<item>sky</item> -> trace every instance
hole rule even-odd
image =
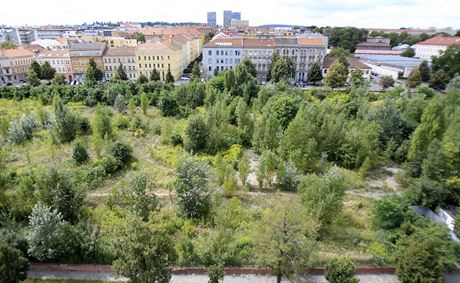
[[[279,24],[330,26],[346,26],[382,28],[417,27],[421,28],[436,27],[447,27],[460,28],[460,0],[233,0],[229,1],[217,0],[171,0],[167,1],[151,0],[19,0],[0,0],[0,24],[13,25],[78,24],[85,22],[90,23],[94,21],[136,21],[199,22],[206,22],[206,11],[217,11],[217,24],[222,24],[224,9],[242,12],[242,19],[249,20],[250,25]]]

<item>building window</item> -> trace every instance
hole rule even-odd
[[[210,65],[208,68],[209,71],[212,71],[212,67]]]
[[[212,56],[212,50],[208,50],[208,55],[211,56]]]

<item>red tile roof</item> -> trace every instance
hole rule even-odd
[[[448,37],[442,36],[440,35],[426,40],[422,42],[416,43],[419,45],[451,45],[460,44],[460,37]]]
[[[56,49],[52,50],[44,50],[40,52],[40,53],[36,55],[37,59],[56,58],[66,58],[66,57],[70,58],[70,56],[69,49]]]
[[[324,45],[324,43],[323,39],[319,38],[299,38],[298,41],[299,44],[304,45]]]
[[[3,56],[9,58],[31,57],[32,57],[34,53],[26,49],[19,47],[18,48],[10,49],[0,49],[0,56]]]
[[[357,58],[351,57],[346,58],[346,59],[349,65],[348,68],[351,69],[371,69],[370,67],[363,63]],[[328,68],[339,58],[335,57],[332,57],[326,56],[324,59],[323,64],[323,68]]]

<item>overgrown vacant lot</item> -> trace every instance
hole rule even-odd
[[[132,278],[142,269],[148,269],[155,276],[164,276],[168,266],[206,266],[211,276],[217,276],[224,266],[257,266],[271,268],[275,273],[287,275],[302,272],[313,266],[322,266],[339,257],[346,257],[359,266],[395,265],[412,244],[437,239],[442,244],[436,249],[446,268],[458,261],[458,245],[449,240],[446,229],[412,213],[409,205],[418,205],[433,209],[458,202],[458,168],[459,92],[455,89],[443,95],[424,86],[413,90],[398,88],[382,93],[368,93],[365,87],[354,86],[343,93],[326,90],[300,90],[281,82],[260,87],[242,66],[233,73],[225,72],[204,83],[196,81],[180,86],[165,85],[157,82],[141,83],[118,82],[70,87],[62,86],[3,88],[0,102],[1,150],[0,207],[1,211],[0,242],[20,252],[31,261],[112,264],[120,274]]]

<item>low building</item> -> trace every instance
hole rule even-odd
[[[106,44],[102,42],[79,42],[75,43],[71,43],[70,48],[70,54],[71,64],[74,75],[74,79],[79,79],[83,78],[86,69],[88,65],[90,59],[93,58],[99,68],[104,69],[103,59],[103,55],[106,48]]]
[[[372,68],[362,62],[357,58],[351,57],[349,57],[346,59],[348,63],[348,69],[350,73],[355,70],[360,69],[363,71],[363,78],[370,80],[371,78]],[[336,57],[325,57],[324,60],[322,71],[323,72],[323,76],[326,76],[328,71],[330,67],[334,62],[338,60],[338,58]]]
[[[421,59],[417,58],[413,58],[394,55],[367,54],[366,54],[354,54],[372,68],[372,73],[376,74],[380,76],[391,76],[395,79],[398,79],[400,77],[407,78],[413,69],[418,68],[422,61]]]
[[[366,50],[362,49],[364,50],[357,50],[353,53],[356,55],[395,55],[395,56],[399,55],[404,51],[402,50]]]
[[[183,49],[177,44],[173,43],[172,38],[165,40],[148,42],[137,46],[135,50],[135,60],[138,77],[141,74],[149,77],[154,68],[159,71],[161,80],[165,82],[168,68],[176,81],[183,75]]]
[[[387,45],[390,45],[391,39],[379,36],[376,37],[368,36],[366,41],[368,42],[379,43],[383,43]]]
[[[34,58],[34,54],[30,51],[26,49],[19,47],[20,48],[8,49],[0,49],[0,81],[7,84],[10,83],[15,83],[26,80],[28,75],[30,65]]]
[[[40,64],[47,62],[55,69],[57,73],[61,73],[64,74],[67,80],[72,81],[74,77],[72,70],[72,68],[69,49],[56,49],[52,50],[44,50],[36,55],[36,61]]]
[[[107,48],[103,56],[104,64],[104,70],[106,79],[109,80],[114,78],[118,67],[122,64],[123,68],[126,73],[129,80],[136,80],[137,74],[134,51],[135,53],[135,47],[120,47],[116,48]]]
[[[425,60],[431,61],[433,56],[439,56],[443,52],[451,45],[460,45],[460,37],[453,37],[437,36],[418,43],[414,45],[415,49],[415,57]]]
[[[232,19],[231,22],[231,27],[237,28],[240,29],[245,29],[249,27],[249,21],[247,20],[242,20]]]
[[[358,50],[391,50],[391,45],[383,42],[364,42],[356,44],[356,48]]]
[[[46,49],[50,49],[63,48],[64,46],[65,45],[61,42],[57,40],[53,39],[41,39],[34,41],[30,44],[34,45],[38,45],[43,48]]]

